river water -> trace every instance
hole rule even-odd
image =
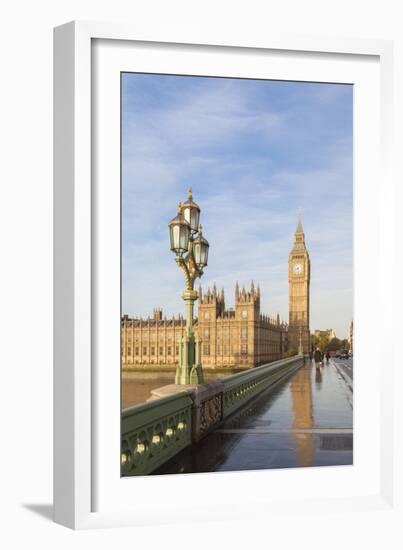
[[[164,373],[158,372],[123,372],[122,377],[122,407],[123,409],[146,401],[151,395],[152,390],[166,385],[174,383],[175,376],[175,372],[168,372]],[[210,381],[223,378],[232,374],[232,370],[227,373],[219,372],[215,372],[204,370],[204,375],[205,381]],[[235,372],[241,372],[239,370]]]

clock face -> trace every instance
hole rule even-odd
[[[303,270],[303,265],[301,263],[297,263],[293,265],[293,270],[295,274],[302,274]]]

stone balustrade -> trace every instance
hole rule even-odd
[[[173,384],[153,391],[151,398],[148,402],[123,410],[122,415],[122,441],[121,470],[123,476],[149,474],[193,442],[197,442],[217,427],[219,423],[241,408],[260,393],[294,372],[304,364],[303,355],[287,358],[212,382],[196,386],[178,386]]]
[[[190,395],[186,390],[172,395],[123,410],[122,419],[121,472],[123,476],[130,475],[143,475],[148,474],[167,461],[192,442],[192,425],[191,427],[193,401]]]
[[[299,356],[278,360],[267,365],[263,365],[238,374],[236,374],[222,380],[223,386],[223,418],[226,418],[243,406],[251,399],[270,386],[276,383],[285,376],[287,376],[303,365],[304,358]]]

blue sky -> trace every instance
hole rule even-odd
[[[249,287],[251,280],[261,285],[261,311],[288,320],[288,296],[287,263],[300,207],[311,264],[311,330],[332,327],[340,337],[346,337],[352,313],[352,87],[348,85],[138,74],[123,74],[122,79],[122,311],[130,315],[147,317],[159,305],[168,316],[183,312],[182,292],[184,281],[169,248],[168,223],[176,214],[177,202],[186,199],[188,186],[192,186],[195,200],[201,208],[201,222],[210,245],[209,264],[201,281],[204,290],[215,282],[218,288],[224,287],[227,306],[233,307],[235,282]]]

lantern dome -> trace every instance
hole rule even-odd
[[[178,212],[177,216],[170,221],[168,225],[169,227],[171,250],[176,253],[177,256],[181,256],[188,250],[189,244],[190,232],[191,230],[189,222],[185,219],[181,212],[182,212],[182,206],[179,202]]]
[[[207,240],[202,236],[202,227],[203,226],[199,225],[198,230],[198,236],[194,239],[193,244],[193,252],[196,264],[199,270],[202,271],[204,267],[206,267],[208,262],[209,244]]]
[[[186,221],[190,224],[190,228],[193,233],[197,232],[199,224],[200,212],[200,207],[193,201],[193,197],[192,188],[189,188],[188,193],[188,199],[182,205],[182,213]]]

